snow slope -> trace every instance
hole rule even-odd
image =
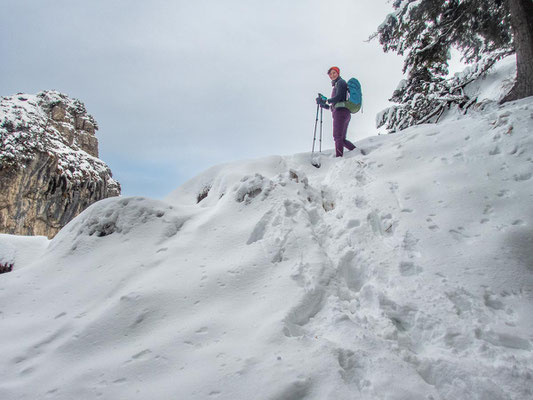
[[[418,126],[394,135],[373,137],[357,143],[358,149],[337,160],[327,151],[318,170],[309,164],[309,153],[233,163],[212,168],[177,189],[164,202],[143,198],[113,198],[97,202],[66,226],[53,240],[0,236],[0,262],[15,262],[15,271],[0,276],[0,399],[8,399],[363,399],[466,399],[493,400],[533,398],[533,151],[533,98],[501,106],[486,106],[483,112],[448,118],[437,125]]]

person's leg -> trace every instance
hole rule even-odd
[[[350,149],[350,151],[355,149],[356,147],[353,143],[347,140],[346,139],[344,143],[344,147],[346,147],[349,151]]]
[[[342,138],[334,138],[335,140],[335,147],[336,157],[343,157],[343,152],[344,146]]]
[[[351,151],[351,150],[355,149],[355,145],[351,142],[346,139],[347,131],[349,123],[351,119],[351,115],[348,110],[345,111],[347,111],[345,120],[345,124],[343,126],[343,146],[347,148],[347,149]]]
[[[341,111],[336,109],[332,111],[333,123],[333,136],[335,143],[335,147],[336,157],[342,157],[343,155],[344,142],[344,138],[342,133],[345,119]]]
[[[355,149],[356,147],[353,143],[346,139],[344,141],[344,147],[346,147],[349,151],[350,149],[350,151]]]

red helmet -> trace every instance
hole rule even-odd
[[[328,76],[329,74],[332,70],[334,70],[338,73],[336,74],[340,74],[340,69],[338,67],[334,66],[332,67],[329,68],[327,74],[328,72]]]

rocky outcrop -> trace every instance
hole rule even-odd
[[[120,184],[113,179],[109,167],[102,161],[98,159],[98,142],[94,132],[98,129],[96,121],[87,112],[83,103],[54,91],[46,91],[33,95],[21,94],[0,98],[0,232],[23,235],[43,235],[52,237],[73,218],[90,205],[99,200],[120,195]]]

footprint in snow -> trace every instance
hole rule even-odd
[[[134,354],[132,357],[132,360],[137,360],[146,358],[148,355],[152,353],[151,350],[147,349],[144,350],[139,352],[139,353]]]
[[[490,205],[486,205],[483,212],[484,215],[488,215],[493,213],[494,212],[494,208]]]
[[[465,233],[463,227],[458,227],[457,229],[453,229],[449,230],[449,232],[453,238],[459,241],[466,239],[470,239],[472,237],[471,236]]]
[[[388,181],[389,186],[389,190],[393,193],[395,193],[397,192],[399,188],[399,184],[396,182],[391,182],[393,181],[389,182]]]
[[[415,317],[418,311],[418,310],[413,307],[409,306],[402,306],[391,300],[384,297],[379,299],[380,307],[384,312],[387,317],[393,324],[397,331],[401,332],[405,332],[410,330],[414,325]]]
[[[390,236],[394,233],[396,222],[392,218],[392,214],[380,215],[375,211],[372,212],[367,215],[367,221],[376,235],[386,236]]]
[[[358,196],[355,199],[355,203],[356,207],[360,209],[365,208],[368,204],[367,200],[364,197]]]
[[[402,246],[403,250],[407,252],[409,258],[419,257],[421,255],[420,254],[417,250],[419,239],[418,239],[408,231],[405,234],[402,242]]]
[[[356,258],[356,254],[352,251],[347,251],[341,258],[337,267],[338,275],[343,278],[344,282],[349,290],[356,293],[360,291],[369,278],[369,272],[368,263]]]
[[[271,398],[273,400],[294,400],[307,398],[307,396],[311,394],[312,384],[312,380],[299,380],[289,384],[285,387],[281,389],[279,393]]]
[[[489,155],[492,155],[490,156],[501,154],[501,151],[499,146],[495,146],[495,148],[493,148],[493,149],[489,151]]]
[[[352,228],[356,228],[360,226],[361,226],[361,224],[360,220],[356,219],[351,219],[353,220],[349,220],[346,226],[350,229]]]
[[[345,383],[349,383],[356,382],[359,386],[361,383],[362,378],[358,375],[361,373],[363,366],[361,363],[361,359],[354,351],[346,349],[338,349],[338,362],[341,369],[340,374]]]
[[[513,155],[517,154],[520,149],[521,148],[515,145],[508,153],[509,155]]]
[[[498,197],[503,198],[508,198],[512,196],[512,192],[510,190],[502,189],[504,190],[500,190],[497,194]]]
[[[412,262],[401,262],[399,265],[399,270],[401,275],[406,277],[420,274],[422,272],[422,268],[414,263]]]
[[[518,182],[530,180],[533,175],[531,172],[522,172],[524,173],[516,174],[514,176],[514,180]]]
[[[432,231],[436,231],[440,229],[438,225],[434,224],[431,225],[430,226],[429,224],[428,229]]]
[[[357,182],[358,185],[362,186],[366,184],[367,183],[367,179],[365,175],[363,174],[356,174],[355,178]]]
[[[495,346],[523,350],[531,351],[531,344],[529,340],[511,334],[500,332],[496,332],[492,330],[483,330],[478,327],[475,331],[476,338],[483,340]]]

